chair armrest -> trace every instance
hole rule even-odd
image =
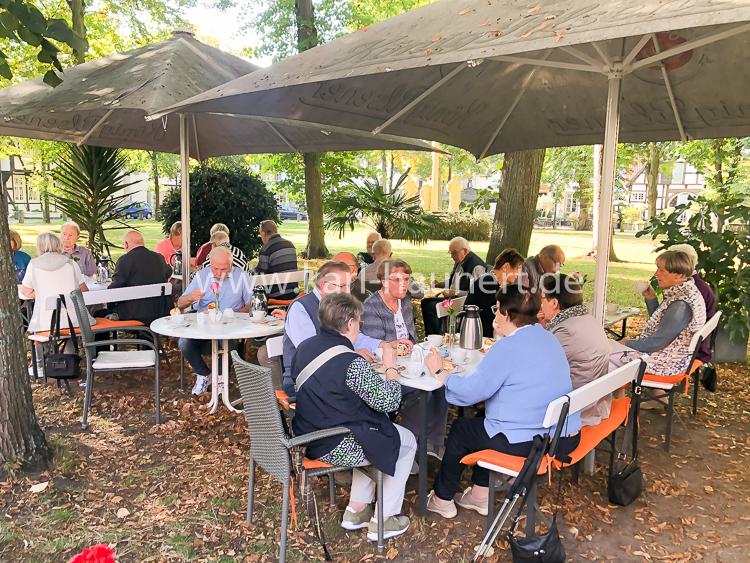
[[[320,439],[340,435],[348,434],[352,431],[345,427],[335,427],[328,429],[315,431],[299,436],[295,436],[289,440],[289,447],[293,447],[307,444]]]
[[[98,341],[85,344],[85,348],[95,348],[105,346],[109,346],[114,344],[118,345],[131,344],[137,344],[144,345],[158,353],[158,351],[155,346],[153,342],[147,340],[141,339],[116,339],[112,340]]]

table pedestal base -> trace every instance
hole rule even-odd
[[[229,357],[230,351],[229,340],[212,340],[212,362],[211,385],[211,399],[208,405],[211,415],[216,412],[221,401],[230,412],[241,412],[231,404],[229,397]],[[221,357],[221,375],[218,370],[219,357]],[[221,388],[221,397],[219,397],[219,388]]]

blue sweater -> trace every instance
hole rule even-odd
[[[491,438],[503,432],[510,443],[518,443],[532,440],[534,435],[547,432],[542,426],[548,403],[572,391],[569,366],[563,349],[555,337],[538,324],[520,328],[510,335],[499,340],[490,350],[471,375],[464,377],[457,375],[448,376],[445,381],[446,397],[449,403],[461,406],[467,406],[485,401],[485,429]],[[567,426],[561,434],[566,437],[580,431],[580,414],[576,413],[568,417]],[[555,433],[552,427],[550,434]]]

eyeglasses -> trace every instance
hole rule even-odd
[[[345,284],[338,284],[332,281],[325,281],[324,283],[328,286],[333,286],[339,289],[347,288],[349,284],[343,283]]]
[[[410,283],[412,277],[408,276],[406,277],[389,277],[388,280],[390,282],[406,285]]]

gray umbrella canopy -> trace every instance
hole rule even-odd
[[[604,133],[608,75],[619,73],[623,76],[619,139],[625,142],[746,135],[750,133],[750,108],[746,94],[750,80],[750,68],[745,59],[750,47],[750,2],[743,0],[541,0],[527,2],[506,0],[443,0],[372,26],[223,85],[172,107],[199,111],[223,111],[285,117],[439,141],[465,148],[478,157],[519,149],[601,143]],[[659,53],[673,54],[660,65]]]
[[[750,135],[750,67],[746,60],[750,47],[750,1],[737,0],[442,0],[341,38],[172,106],[167,111],[222,111],[299,119],[438,141],[465,148],[479,158],[507,151],[545,147],[605,143],[599,217],[611,217],[617,143]],[[598,223],[594,313],[603,320],[611,230],[610,220]]]
[[[53,89],[39,79],[32,80],[0,90],[0,134],[106,146],[180,153],[179,119],[175,116],[149,122],[143,118],[150,113],[259,69],[246,61],[195,40],[190,33],[178,32],[165,41],[107,57],[66,69],[64,83]],[[190,156],[199,160],[213,156],[255,153],[397,148],[430,150],[426,144],[391,137],[379,138],[366,133],[284,119],[253,119],[228,115],[194,114],[188,117]]]

